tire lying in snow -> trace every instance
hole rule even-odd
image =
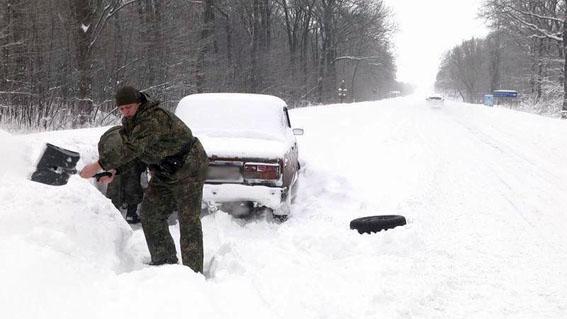
[[[360,234],[365,233],[372,233],[393,228],[399,226],[405,225],[406,221],[405,217],[400,215],[380,215],[374,216],[363,217],[355,219],[350,222],[350,228],[357,230]]]

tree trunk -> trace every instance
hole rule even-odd
[[[329,101],[333,98],[336,84],[336,69],[334,61],[336,57],[335,38],[334,21],[334,17],[333,13],[335,4],[335,0],[322,1],[325,3],[324,7],[322,23],[322,53],[324,61],[324,65],[322,77],[323,92],[325,100]]]
[[[77,116],[74,120],[73,126],[83,126],[87,121],[88,115],[92,109],[92,101],[91,97],[92,87],[92,77],[91,70],[92,60],[90,48],[90,43],[93,27],[93,16],[89,4],[82,0],[71,0],[71,7],[74,19],[72,27],[74,35],[76,48],[75,55],[79,77],[77,101],[75,105],[75,112],[72,112]]]
[[[6,55],[8,67],[7,68],[8,74],[3,76],[7,81],[6,86],[8,91],[13,93],[8,94],[8,101],[9,105],[23,109],[28,103],[28,92],[26,92],[26,76],[28,67],[27,50],[28,43],[27,34],[25,27],[28,23],[26,20],[24,12],[25,8],[23,1],[17,0],[8,0],[7,15],[11,24],[8,27],[9,36],[8,37],[9,44]]]
[[[353,73],[351,84],[351,93],[350,91],[352,102],[356,102],[355,91],[355,85],[356,77],[358,70],[360,64],[362,60],[357,60],[356,63]]]
[[[303,85],[306,85],[308,80],[308,48],[310,31],[310,27],[312,16],[312,6],[309,6],[309,8],[305,15],[303,23],[302,37],[301,46],[301,59],[302,67],[303,81]]]
[[[270,50],[271,46],[271,38],[272,34],[271,25],[271,13],[270,0],[263,0],[262,5],[262,26],[264,31],[263,48],[264,48],[266,52]]]
[[[200,45],[195,73],[196,89],[198,94],[204,92],[205,88],[206,60],[206,58],[210,52],[211,40],[214,31],[214,10],[213,12],[214,4],[214,0],[205,0],[205,3],[203,17],[203,25],[201,30]]]
[[[493,48],[491,56],[490,71],[490,93],[500,88],[500,75],[501,53],[501,45],[500,40],[501,42],[502,36],[500,30],[497,30],[496,38],[494,40]]]
[[[255,93],[259,90],[259,85],[260,79],[258,58],[259,52],[260,33],[261,31],[260,0],[253,0],[253,10],[252,37],[251,60],[251,83],[250,88],[251,92]]]
[[[294,32],[291,21],[290,13],[290,9],[287,4],[287,0],[283,0],[282,3],[284,14],[286,29],[287,38],[289,50],[290,67],[290,71],[293,79],[296,69],[296,42],[294,36]]]
[[[542,86],[544,75],[543,76],[544,70],[544,65],[543,58],[544,60],[543,51],[543,41],[541,38],[537,38],[539,39],[536,39],[537,60],[537,64],[536,87],[536,101],[540,100],[542,96]]]
[[[561,114],[562,119],[567,119],[567,39],[567,16],[566,16],[563,21],[563,31],[562,29],[563,37],[563,56],[564,60],[563,77],[563,87],[564,91],[563,104]]]

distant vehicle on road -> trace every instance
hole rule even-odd
[[[426,97],[426,101],[429,105],[436,106],[440,106],[444,104],[444,98],[440,95],[434,94]]]
[[[389,91],[387,95],[389,97],[387,98],[392,98],[401,96],[401,92],[396,90],[392,90],[394,91]]]
[[[227,93],[208,93],[185,96],[178,104],[175,114],[187,124],[201,141],[209,157],[208,176],[204,186],[203,199],[210,210],[218,208],[236,215],[243,215],[257,208],[270,210],[276,219],[285,220],[290,213],[291,200],[297,188],[298,172],[300,168],[297,143],[295,135],[303,135],[303,129],[292,128],[286,104],[283,100],[275,96],[255,94]]]

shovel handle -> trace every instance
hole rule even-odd
[[[98,173],[93,176],[94,179],[95,177],[97,181],[101,180],[99,179],[105,176],[110,177],[113,175],[112,173],[108,171],[103,171],[105,172]]]

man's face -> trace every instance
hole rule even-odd
[[[121,105],[118,107],[120,112],[122,115],[124,117],[128,119],[132,118],[136,113],[137,112],[140,105],[140,103],[130,103],[132,104]]]

